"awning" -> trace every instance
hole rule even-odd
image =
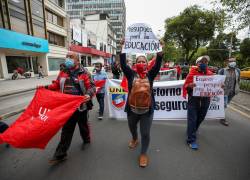
[[[93,48],[80,46],[76,45],[71,45],[70,47],[70,51],[72,51],[80,53],[88,54],[96,56],[101,56],[105,58],[111,58],[112,56],[112,54],[103,52]]]

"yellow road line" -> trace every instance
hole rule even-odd
[[[241,111],[231,106],[228,107],[233,110],[246,117],[250,119],[250,115],[248,115],[248,114]]]

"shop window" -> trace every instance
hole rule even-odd
[[[25,72],[26,71],[30,70],[32,69],[30,64],[30,60],[29,57],[17,56],[6,56],[7,65],[8,71],[8,73],[13,73],[13,71],[19,67],[23,68]]]
[[[88,66],[91,66],[91,58],[92,57],[88,56]]]
[[[65,60],[62,58],[63,59],[57,58],[48,58],[49,70],[50,71],[59,71],[60,69],[60,64],[64,63]]]

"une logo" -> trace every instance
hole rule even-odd
[[[45,121],[49,118],[48,117],[46,114],[51,110],[43,107],[40,107],[39,112],[38,111],[39,116],[42,121]]]

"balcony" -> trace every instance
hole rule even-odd
[[[55,33],[62,36],[66,37],[67,36],[67,32],[65,28],[62,27],[51,23],[47,21],[46,22],[47,26],[47,30]]]
[[[64,7],[65,6],[61,7],[54,2],[49,0],[46,0],[45,3],[46,8],[65,18],[66,18],[66,14],[67,15]]]

